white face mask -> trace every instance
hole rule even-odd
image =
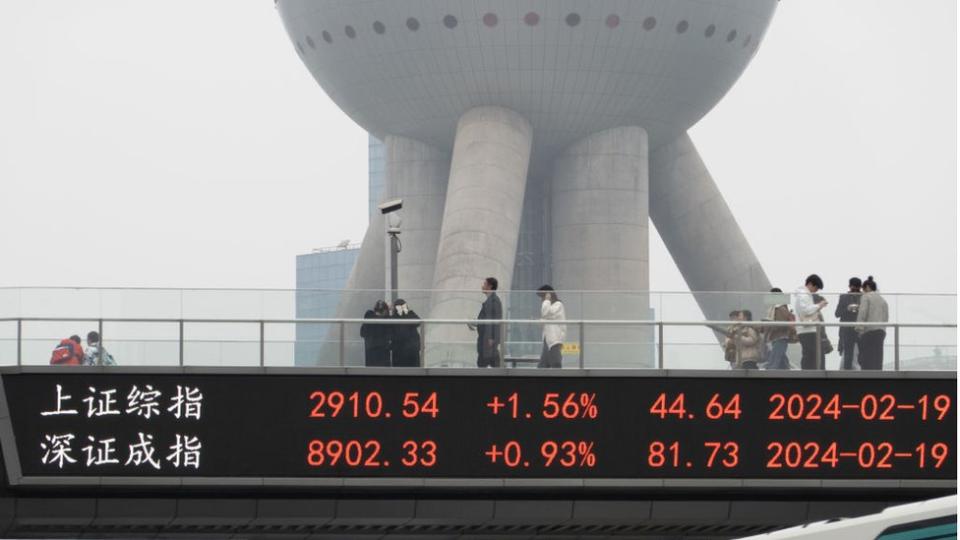
[[[409,312],[409,310],[406,304],[403,304],[396,306],[397,315],[404,316]]]

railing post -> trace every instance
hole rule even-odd
[[[178,322],[178,336],[179,360],[179,364],[182,368],[184,365],[184,322],[181,318]]]
[[[344,368],[345,364],[345,328],[346,324],[342,319],[339,323],[339,366]]]
[[[663,370],[664,368],[664,353],[665,349],[664,338],[664,325],[662,321],[657,323],[658,337],[658,369]]]
[[[17,365],[20,366],[22,365],[22,320],[17,318]]]
[[[738,324],[733,325],[732,337],[735,349],[735,366],[742,366],[741,358],[740,339],[739,340],[742,327]]]
[[[900,372],[900,367],[900,328],[899,324],[894,324],[894,357],[895,371]],[[882,371],[882,365],[881,368]]]
[[[259,323],[259,361],[260,367],[264,367],[265,363],[265,323],[262,319]]]
[[[502,359],[507,356],[507,324],[503,321],[500,325],[500,355],[501,363],[502,367],[507,367],[505,361]]]
[[[584,356],[585,344],[585,324],[582,319],[579,323],[580,342],[578,362],[580,370],[585,368],[585,360]],[[582,300],[581,301],[581,309],[582,307]],[[580,297],[582,298],[582,292]]]
[[[98,319],[98,333],[100,337],[100,341],[101,347],[102,347],[104,343],[103,326],[103,319],[101,318],[102,319]]]
[[[823,328],[818,321],[816,324],[816,335],[815,352],[816,356],[815,361],[816,369],[820,370],[824,370],[825,366],[821,363],[826,360],[823,359],[822,350]]]
[[[421,334],[419,356],[419,367],[424,368],[425,366],[426,333],[427,325],[426,321],[421,321]]]

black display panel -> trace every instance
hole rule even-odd
[[[667,478],[835,479],[956,479],[956,383],[954,379],[910,379],[595,377],[137,374],[92,374],[51,372],[4,375],[3,382],[23,477],[188,477],[417,478],[644,479]]]

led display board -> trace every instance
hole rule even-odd
[[[16,460],[23,478],[141,477],[262,478],[650,479],[956,479],[956,381],[952,378],[816,378],[619,376],[332,375],[322,374],[84,373],[51,371],[2,375]],[[4,440],[5,458],[14,449]]]

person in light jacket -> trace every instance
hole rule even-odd
[[[562,368],[562,348],[566,333],[566,325],[561,322],[566,320],[564,306],[551,286],[545,285],[538,289],[537,295],[541,300],[541,320],[553,322],[543,325],[542,339],[543,343],[539,368]]]
[[[736,346],[735,361],[732,366],[735,369],[758,369],[758,365],[762,357],[762,341],[759,333],[755,326],[734,326],[731,338]],[[752,321],[752,313],[748,310],[741,310],[738,313],[738,321]]]
[[[859,353],[858,361],[863,370],[883,370],[883,348],[886,332],[883,326],[857,326],[856,329],[859,335]],[[877,291],[877,285],[872,275],[867,280],[863,282],[862,287],[863,293],[860,298],[860,303],[857,315],[857,323],[886,323],[889,319],[889,314],[887,302]]]
[[[805,285],[797,290],[794,295],[794,312],[799,322],[816,322],[820,320],[821,310],[827,306],[828,302],[822,299],[817,303],[812,296],[823,288],[823,281],[818,275],[812,274],[805,280]],[[818,332],[818,326],[812,325],[801,325],[796,328],[801,347],[801,369],[806,370],[823,369],[825,352],[821,349],[820,357],[817,359],[817,344],[818,338],[822,333],[822,329]]]

